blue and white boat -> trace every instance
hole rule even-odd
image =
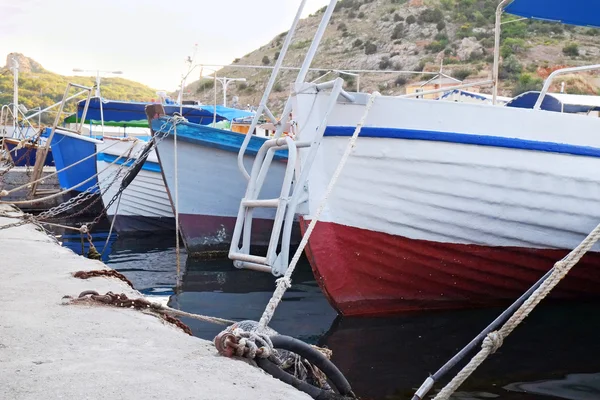
[[[310,84],[300,77],[291,92],[293,119],[300,128],[294,139],[298,147],[300,177],[291,198],[298,199],[305,195],[309,200],[296,210],[304,230],[320,215],[306,248],[316,279],[335,308],[343,315],[391,314],[411,310],[489,305],[516,299],[582,241],[600,223],[600,175],[600,119],[584,115],[598,107],[598,101],[576,104],[583,114],[571,112],[568,98],[549,110],[550,98],[545,99],[552,80],[559,74],[600,70],[600,65],[568,68],[553,72],[526,108],[513,105],[497,106],[499,51],[496,47],[494,79],[483,82],[493,87],[492,104],[464,103],[362,93],[344,93],[341,80]],[[496,40],[499,44],[502,11],[523,17],[600,28],[600,2],[577,0],[503,0],[497,11]],[[594,298],[600,295],[600,244],[595,245],[557,288],[553,296],[565,298]],[[341,175],[335,173],[357,127],[362,128]],[[331,2],[321,22],[326,24],[335,2]],[[328,190],[332,178],[337,180],[333,193]],[[264,261],[253,255],[243,253],[246,259]],[[236,260],[245,260],[235,252],[229,256]],[[311,143],[310,149],[300,148],[302,143]],[[463,85],[445,90],[467,88]]]
[[[129,164],[133,162],[142,151],[151,136],[145,112],[145,106],[151,103],[117,101],[94,98],[89,103],[85,123],[89,128],[87,136],[57,129],[51,144],[54,151],[56,167],[60,170],[96,153],[98,154],[59,174],[59,181],[63,189],[78,186],[74,191],[84,191],[98,183],[105,207],[119,189],[121,176],[113,184],[113,178],[122,165],[131,157]],[[174,215],[170,198],[165,188],[156,152],[152,149],[137,176],[123,192],[120,201],[112,205],[107,211],[109,219],[115,218],[115,230],[119,232],[136,233],[175,230]],[[196,123],[205,124],[222,121],[239,111],[220,107],[211,107],[164,105],[170,116],[177,112]],[[75,123],[81,120],[85,104],[83,100],[78,105],[78,112],[66,119],[65,123]]]
[[[152,120],[152,128],[156,134],[167,136],[156,146],[166,186],[171,199],[178,198],[178,210],[180,231],[189,256],[221,256],[226,254],[230,247],[240,201],[244,196],[247,181],[238,168],[238,154],[246,135],[250,135],[248,147],[242,160],[246,168],[250,168],[258,151],[268,138],[255,135],[254,132],[242,133],[188,122],[178,123],[177,128],[177,151],[175,152],[175,137],[172,124],[165,116]],[[274,156],[273,166],[265,178],[265,183],[261,194],[266,197],[277,199],[280,195],[282,182],[287,165],[287,151],[279,150]],[[262,249],[268,245],[275,215],[275,209],[271,209],[259,210],[254,214],[254,233],[251,239],[251,245]],[[295,230],[294,244],[299,242],[299,231]],[[150,111],[151,115],[162,115],[157,113]]]

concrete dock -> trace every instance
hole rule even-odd
[[[8,206],[0,205],[0,266],[2,277],[0,281],[0,399],[93,399],[100,398],[129,399],[311,399],[307,395],[273,378],[245,362],[219,356],[211,342],[187,335],[178,328],[153,316],[131,309],[79,304],[64,304],[63,295],[77,296],[83,290],[95,290],[102,294],[110,291],[136,298],[143,296],[118,279],[100,277],[82,280],[71,277],[74,271],[107,268],[104,264],[84,258],[63,247],[32,224],[5,229],[1,227],[17,220],[1,215],[14,215]]]

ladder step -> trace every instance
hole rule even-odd
[[[246,269],[262,272],[272,273],[272,268],[264,265],[241,261],[235,261],[234,264],[237,268]]]
[[[276,208],[278,207],[280,203],[280,199],[276,199],[254,200],[242,200],[242,205],[246,207],[253,208],[259,207],[272,208]]]
[[[263,265],[265,266],[268,265],[268,261],[266,257],[256,256],[251,255],[242,253],[230,253],[228,257],[232,260],[234,260],[246,262]]]

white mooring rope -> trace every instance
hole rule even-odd
[[[593,246],[600,238],[600,223],[580,244],[561,260],[555,263],[551,274],[537,290],[533,293],[498,331],[491,332],[484,340],[482,344],[482,348],[471,360],[436,396],[433,400],[447,400],[461,385],[483,362],[487,357],[501,347],[504,340],[533,310],[553,289],[570,271],[579,261]]]
[[[275,291],[260,319],[257,331],[261,331],[265,329],[269,323],[286,290],[291,286],[291,277],[314,229],[323,211],[335,185],[351,153],[356,145],[357,139],[376,98],[381,94],[374,92],[370,96],[367,102],[364,114],[357,125],[353,134],[349,141],[345,151],[329,183],[325,194],[320,203],[318,208],[305,233],[294,255],[286,272],[283,277],[277,279],[277,286]]]

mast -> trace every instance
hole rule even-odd
[[[13,64],[13,138],[17,130],[18,120],[18,111],[19,113],[18,104],[18,84],[19,64],[17,59],[14,55],[12,58]]]

